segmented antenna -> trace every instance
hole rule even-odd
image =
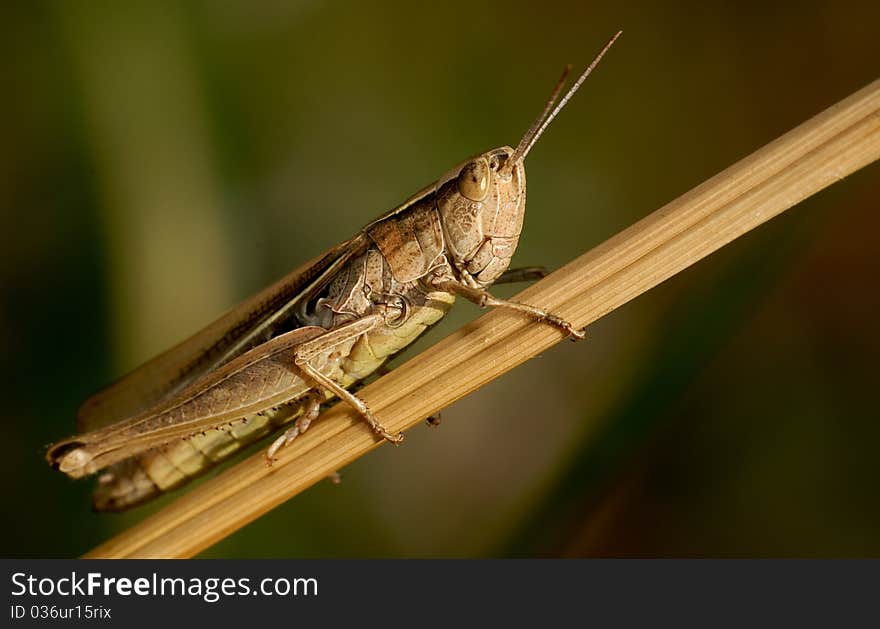
[[[531,149],[546,129],[577,91],[585,80],[591,73],[605,54],[623,32],[619,30],[606,44],[551,112],[550,111],[563,87],[571,68],[570,64],[566,67],[561,77],[554,88],[550,98],[540,116],[534,122],[518,144],[511,157],[505,165],[504,169],[512,168],[514,164],[523,161]]]
[[[564,87],[567,78],[571,70],[571,64],[568,64],[564,69],[561,76],[557,82],[542,112],[523,136],[517,146],[509,161],[511,165],[515,164],[522,154],[532,143],[532,139],[536,137],[544,121],[550,112],[556,100]]]

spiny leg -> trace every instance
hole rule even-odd
[[[274,462],[274,456],[281,448],[287,446],[298,436],[306,431],[311,423],[320,414],[321,398],[320,392],[313,391],[308,394],[304,404],[304,411],[302,415],[295,420],[294,425],[277,438],[270,446],[266,453],[267,465],[271,466]]]
[[[378,314],[366,316],[348,323],[297,346],[294,360],[297,367],[309,378],[323,388],[328,390],[346,402],[358,411],[375,433],[395,444],[401,443],[404,438],[403,434],[392,435],[382,426],[362,400],[312,366],[309,361],[320,353],[359,336],[383,323],[383,317]]]
[[[586,335],[585,330],[577,330],[572,324],[561,318],[536,307],[516,302],[496,298],[484,289],[470,286],[457,280],[445,278],[434,282],[435,286],[441,290],[454,293],[462,296],[483,308],[488,307],[500,307],[524,313],[566,332],[573,341],[582,340]]]

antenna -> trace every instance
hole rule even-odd
[[[505,166],[506,168],[524,160],[531,149],[546,129],[577,91],[585,80],[595,68],[605,54],[623,32],[619,30],[605,45],[564,96],[548,115],[548,112],[554,104],[562,88],[569,73],[571,66],[567,66],[555,87],[544,109],[523,137]]]

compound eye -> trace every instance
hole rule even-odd
[[[480,157],[470,162],[463,167],[458,176],[457,184],[459,192],[464,196],[473,201],[481,201],[486,197],[489,189],[490,175],[489,164],[485,158]]]

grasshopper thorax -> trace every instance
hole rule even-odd
[[[526,198],[525,170],[521,159],[511,166],[508,162],[514,153],[511,147],[500,147],[468,160],[438,187],[437,201],[448,259],[459,272],[472,278],[481,286],[491,285],[507,268],[517,245],[522,228]]]

